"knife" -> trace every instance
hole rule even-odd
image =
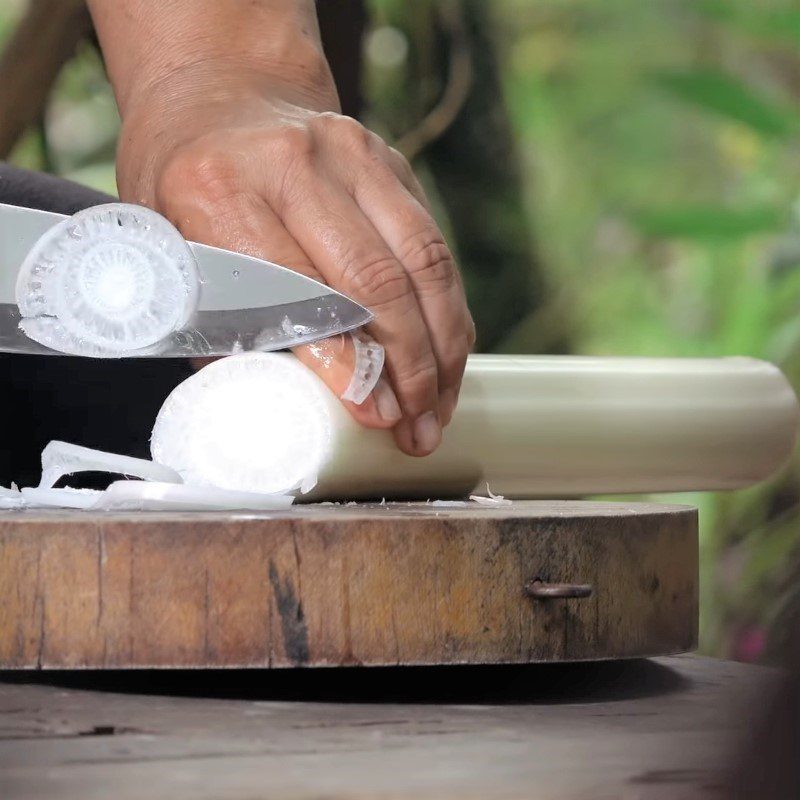
[[[289,269],[258,258],[186,240],[164,217],[142,206],[114,203],[85,209],[72,217],[0,203],[0,352],[101,357],[175,357],[222,356],[247,350],[277,351],[362,327],[374,317],[370,311],[332,288]]]

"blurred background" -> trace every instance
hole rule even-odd
[[[478,329],[480,350],[497,352],[697,356],[750,355],[776,362],[800,389],[800,5],[794,0],[369,0],[319,0],[319,9],[345,106],[410,157],[460,260]],[[0,158],[116,193],[113,158],[120,122],[87,15],[79,0],[0,0]],[[800,620],[800,471],[796,462],[771,484],[735,494],[680,495],[662,499],[698,505],[701,519],[701,648],[705,653],[750,661],[781,661],[790,625]]]

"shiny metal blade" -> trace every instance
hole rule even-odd
[[[313,341],[358,328],[374,318],[367,309],[327,286],[284,267],[253,257],[189,241],[198,263],[201,285],[198,309],[184,328],[154,346],[138,351],[124,353],[124,357],[165,357],[222,356],[245,350],[278,350]],[[18,326],[20,318],[16,303],[15,288],[18,269],[30,249],[49,228],[65,219],[64,215],[0,204],[0,351],[21,353],[57,355],[62,354],[30,339]],[[115,354],[97,353],[107,357]]]
[[[333,294],[285,304],[258,308],[221,311],[199,311],[188,326],[150,347],[122,353],[99,351],[93,354],[82,352],[76,355],[93,355],[97,357],[159,357],[186,357],[225,356],[249,350],[267,351],[280,350],[315,341],[355,329],[370,321],[371,314],[341,295]],[[30,338],[19,328],[20,317],[17,304],[0,304],[0,352],[45,355],[70,355],[41,345]]]
[[[199,305],[201,311],[211,310],[215,311],[232,310],[280,305],[338,293],[326,285],[286,268],[262,259],[190,241],[190,247],[196,258],[201,281],[201,295]]]
[[[18,270],[28,253],[39,238],[54,225],[67,218],[65,215],[0,204],[0,303],[16,304],[15,289]]]
[[[0,352],[41,355],[64,355],[64,354],[46,347],[31,339],[19,328],[20,316],[16,303],[1,303],[0,308]]]

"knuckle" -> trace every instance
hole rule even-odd
[[[438,380],[438,367],[432,356],[419,357],[396,366],[394,370],[394,376],[398,389],[403,397],[407,399],[409,396],[418,397],[422,400],[435,393]]]
[[[371,150],[371,140],[372,134],[360,123],[351,117],[337,114],[325,115],[326,126],[331,136],[335,137],[336,141],[352,152],[365,153]]]
[[[463,348],[446,355],[442,358],[442,362],[440,366],[440,382],[444,385],[454,385],[459,381],[463,375],[466,364],[468,352],[466,346],[466,341],[465,339]]]
[[[174,156],[162,171],[157,181],[156,191],[159,201],[167,205],[177,197],[190,197],[201,203],[214,203],[223,201],[238,193],[237,167],[226,154],[213,150],[190,149],[180,152]]]
[[[292,125],[281,128],[275,135],[277,148],[286,163],[305,162],[310,161],[315,151],[315,142],[313,133],[308,126],[300,125]]]
[[[439,391],[459,386],[463,377],[466,364],[466,354],[458,358],[449,359],[444,357],[439,352],[438,359],[437,386]]]
[[[411,286],[408,277],[390,253],[367,257],[352,258],[343,273],[343,281],[353,288],[357,295],[372,306],[379,306],[394,302],[403,297],[411,294]]]
[[[389,154],[393,166],[404,178],[411,178],[413,175],[413,171],[407,159],[400,151],[393,147],[387,145]]]
[[[467,343],[468,351],[472,351],[472,350],[475,345],[477,337],[476,332],[476,327],[471,315],[469,315],[467,322]]]
[[[457,279],[453,259],[450,251],[439,234],[427,231],[420,234],[416,234],[408,239],[402,249],[401,260],[421,289],[436,293],[450,290],[456,283]]]

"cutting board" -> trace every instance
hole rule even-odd
[[[652,656],[692,650],[697,642],[698,570],[697,513],[691,506],[542,501],[494,507],[393,503],[301,506],[270,514],[172,513],[5,512],[0,518],[0,668],[277,667],[547,662]]]

